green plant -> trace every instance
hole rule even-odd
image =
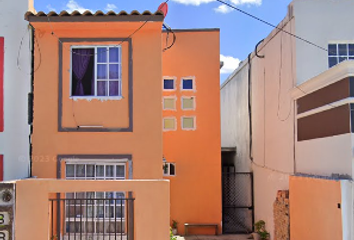
[[[255,232],[259,234],[260,238],[264,240],[269,238],[270,235],[269,232],[266,231],[265,226],[265,221],[261,220],[258,221],[254,224],[255,228]]]
[[[177,237],[174,236],[172,232],[172,228],[170,226],[170,240],[177,240]]]
[[[163,171],[166,172],[167,172],[168,166],[168,164],[166,163],[164,163],[162,169],[163,167]]]
[[[178,225],[178,222],[174,220],[172,220],[172,228],[177,229]]]

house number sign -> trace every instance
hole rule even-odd
[[[10,224],[10,220],[9,213],[7,212],[0,212],[0,226],[6,226]],[[6,230],[0,230],[0,240],[9,240],[9,232]]]

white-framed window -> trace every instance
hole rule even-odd
[[[95,233],[99,234],[104,233],[114,233],[115,231],[124,233],[126,228],[126,223],[125,218],[126,214],[125,201],[123,200],[113,200],[118,198],[123,199],[125,198],[125,192],[76,192],[72,193],[66,193],[65,229],[67,233],[77,233],[81,232],[86,233]],[[124,180],[126,177],[126,168],[125,163],[118,163],[110,162],[102,163],[87,161],[89,162],[83,162],[67,161],[66,166],[65,175],[67,180]]]
[[[164,163],[163,168],[163,175],[166,176],[176,176],[176,164],[174,163]]]
[[[186,91],[192,91],[196,90],[195,82],[195,78],[193,77],[183,77],[181,80],[181,90]]]
[[[193,96],[189,97],[183,97],[181,98],[181,102],[182,106],[181,106],[183,110],[195,110],[195,97]]]
[[[330,68],[343,61],[348,60],[354,60],[354,43],[331,43],[329,44],[328,45],[328,64],[329,68]]]
[[[181,119],[182,130],[195,130],[196,128],[196,117],[194,116],[183,116]]]
[[[163,109],[166,110],[176,110],[176,100],[177,100],[175,96],[164,96],[163,99]]]
[[[166,91],[175,91],[176,89],[176,77],[170,77],[167,76],[163,77],[163,90]]]
[[[71,97],[99,97],[120,98],[122,95],[122,65],[121,46],[111,45],[101,45],[97,46],[71,46]]]
[[[177,121],[175,117],[167,117],[163,118],[163,130],[166,131],[175,131],[177,127],[177,123],[176,123]]]

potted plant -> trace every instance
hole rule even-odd
[[[177,232],[178,222],[174,220],[172,220],[172,231],[173,235],[177,235]]]
[[[170,240],[177,240],[177,236],[176,238],[172,232],[172,228],[170,226]]]
[[[254,224],[255,228],[255,233],[251,234],[253,235],[253,239],[258,240],[265,240],[269,239],[270,235],[269,232],[266,231],[265,226],[265,221],[261,220],[259,220]]]

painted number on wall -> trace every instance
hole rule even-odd
[[[0,212],[0,226],[8,225],[10,224],[10,220],[9,213],[7,212]],[[0,239],[1,240],[1,237]]]
[[[5,230],[1,230],[0,233],[0,240],[9,240],[9,232]]]

